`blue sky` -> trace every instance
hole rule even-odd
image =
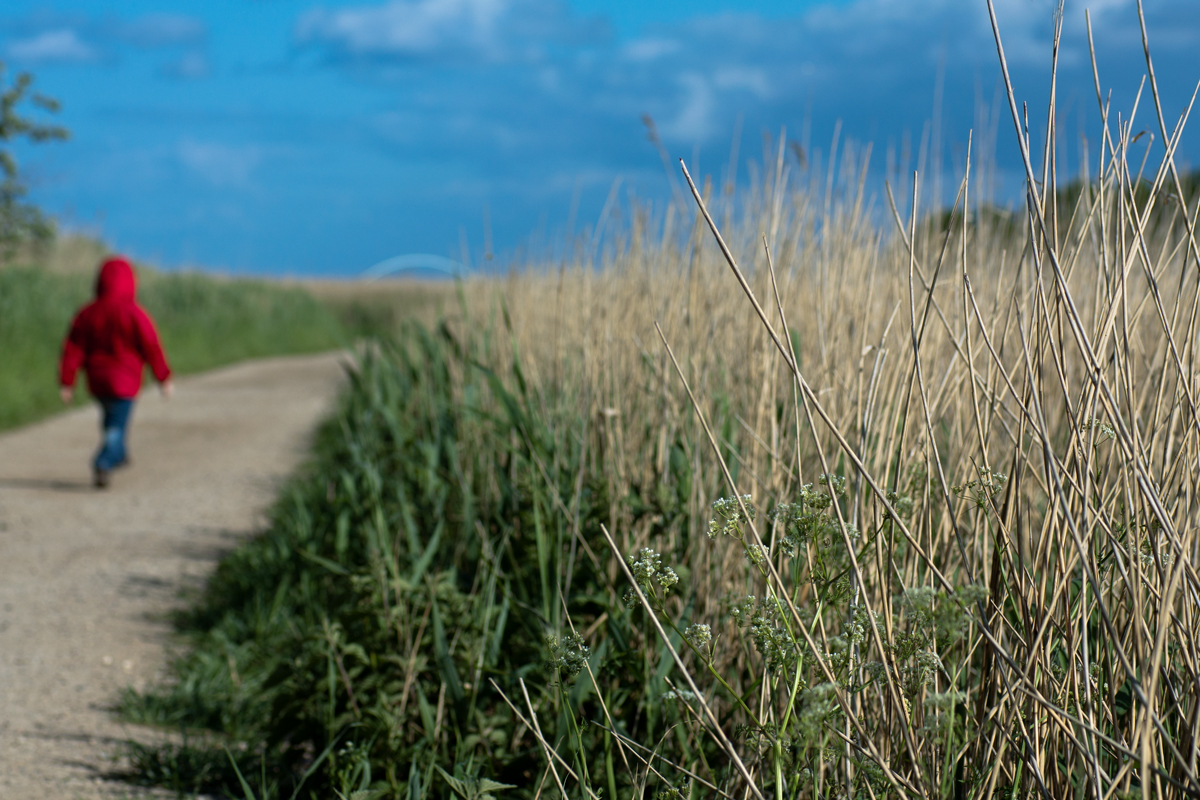
[[[482,257],[486,207],[499,264],[533,244],[563,240],[576,196],[575,232],[595,222],[615,178],[622,177],[622,197],[661,203],[670,194],[668,179],[640,118],[652,115],[667,150],[723,182],[735,127],[742,120],[738,176],[744,187],[751,161],[762,160],[762,134],[786,128],[814,156],[827,151],[839,120],[841,139],[874,144],[873,176],[883,178],[889,148],[899,157],[908,141],[910,170],[934,107],[935,85],[943,75],[940,160],[949,175],[961,164],[966,134],[999,112],[995,153],[1003,195],[1020,189],[1011,123],[1005,108],[995,109],[998,71],[984,0],[711,0],[636,2],[589,0],[212,0],[205,2],[16,2],[0,10],[0,56],[11,69],[35,71],[38,89],[61,100],[71,141],[17,151],[36,200],[70,226],[98,233],[119,249],[160,264],[268,274],[350,275],[390,256],[418,252],[458,257],[464,240],[476,264]],[[1200,74],[1200,1],[1145,0],[1155,64],[1169,121],[1185,108]],[[1028,98],[1035,130],[1045,117],[1053,1],[997,0],[997,10],[1020,100]],[[1077,172],[1080,135],[1088,135],[1095,156],[1099,115],[1087,54],[1083,3],[1068,2],[1059,93],[1064,171]],[[1134,0],[1091,0],[1103,89],[1113,91],[1114,108],[1127,115],[1145,69]],[[1200,137],[1193,132],[1182,139],[1180,160],[1200,163]],[[1158,132],[1147,100],[1134,124]]]

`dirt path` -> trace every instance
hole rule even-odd
[[[135,734],[106,711],[124,686],[143,687],[162,672],[169,635],[164,613],[177,606],[181,588],[199,586],[220,555],[257,528],[280,483],[303,457],[310,432],[327,409],[341,381],[340,356],[323,355],[251,362],[178,381],[178,392],[169,403],[147,390],[135,410],[130,441],[133,466],[116,473],[110,490],[91,490],[88,462],[98,440],[98,412],[93,408],[82,409],[0,436],[0,797],[4,800],[68,800],[135,796],[135,789],[110,779],[120,741]]]

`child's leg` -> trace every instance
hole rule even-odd
[[[134,398],[106,398],[100,400],[103,409],[102,424],[102,443],[94,461],[96,471],[107,472],[124,463],[127,457],[125,442],[127,426],[134,404]]]

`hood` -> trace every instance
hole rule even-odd
[[[134,301],[136,291],[136,280],[131,264],[126,258],[119,256],[114,256],[105,260],[100,269],[96,284],[96,295],[98,299],[114,301]]]

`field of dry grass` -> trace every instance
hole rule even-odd
[[[1171,201],[1176,174],[1169,159],[1139,180],[1132,172],[1129,127],[1109,128],[1102,171],[1073,204],[1064,203],[1047,172],[1028,212],[1010,219],[975,200],[975,176],[966,173],[947,228],[911,214],[915,196],[899,198],[891,230],[880,230],[862,193],[858,152],[845,153],[837,187],[829,198],[812,197],[781,151],[755,197],[711,199],[728,258],[700,211],[639,216],[602,266],[570,264],[463,283],[461,305],[452,285],[316,285],[314,292],[337,305],[364,304],[386,326],[422,307],[468,342],[465,324],[499,332],[476,357],[503,375],[518,365],[559,448],[592,448],[584,459],[613,486],[608,523],[616,550],[585,553],[620,587],[627,554],[649,615],[662,622],[643,631],[650,661],[676,659],[675,696],[687,708],[676,748],[662,744],[660,771],[701,769],[681,761],[713,739],[750,781],[786,797],[807,782],[815,795],[1046,796],[1181,795],[1195,783],[1200,668],[1196,475],[1200,473],[1200,432],[1194,403],[1198,288],[1193,213]],[[553,582],[569,596],[575,561],[561,558]],[[623,756],[636,765],[640,750],[631,743]]]
[[[865,210],[855,153],[847,153],[833,200],[790,190],[783,147],[759,194],[738,205],[710,199],[716,223],[673,207],[654,223],[638,217],[618,253],[598,270],[578,265],[467,288],[476,316],[503,313],[526,377],[538,390],[547,420],[595,420],[594,446],[619,499],[650,485],[663,490],[640,514],[614,500],[610,524],[615,552],[595,554],[619,586],[628,572],[648,613],[647,646],[670,654],[689,720],[677,758],[715,740],[751,786],[792,797],[797,762],[819,797],[895,792],[913,796],[1182,796],[1198,789],[1196,733],[1200,724],[1200,603],[1197,477],[1200,471],[1196,329],[1199,298],[1195,218],[1170,152],[1184,124],[1164,128],[1147,164],[1126,123],[1108,113],[1099,170],[1071,205],[1057,192],[1052,151],[1040,167],[1024,140],[1034,191],[1027,210],[1008,221],[978,200],[974,175],[963,174],[955,212],[944,230],[910,214],[917,195],[898,199],[892,230],[879,230]],[[556,579],[569,590],[571,564]]]

